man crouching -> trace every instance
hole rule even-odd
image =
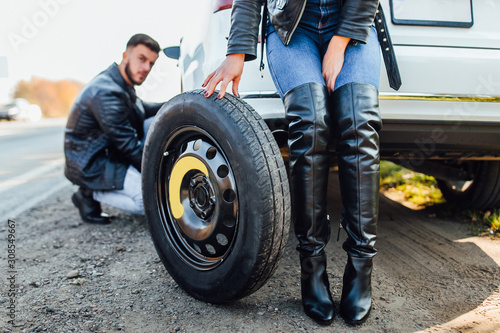
[[[84,88],[76,99],[70,112],[65,132],[64,148],[66,160],[65,175],[72,183],[79,186],[79,190],[73,194],[72,201],[79,211],[82,220],[89,223],[102,224],[111,223],[110,217],[102,212],[100,203],[108,204],[130,213],[144,215],[141,188],[141,163],[145,136],[154,116],[163,103],[148,104],[137,98],[134,86],[142,84],[150,72],[159,55],[160,48],[157,42],[145,34],[136,34],[128,42],[120,64],[115,63],[99,74]]]

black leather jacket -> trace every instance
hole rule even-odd
[[[132,165],[140,171],[143,150],[141,141],[144,137],[143,128],[144,119],[156,114],[162,104],[150,104],[144,103],[136,96],[134,88],[128,85],[122,77],[116,64],[114,64],[99,74],[84,88],[75,101],[70,112],[65,132],[64,148],[66,160],[65,169],[65,176],[74,184],[94,190],[106,190],[123,189],[123,183],[128,166]]]
[[[258,29],[261,17],[260,11],[263,0],[234,0],[231,22],[231,29],[228,42],[228,49],[227,54],[242,53],[246,55],[245,60],[252,60],[256,58],[257,50]],[[341,12],[339,22],[334,34],[340,36],[351,38],[355,42],[366,43],[370,28],[373,23],[376,12],[379,4],[379,0],[338,0],[341,7]],[[306,0],[267,0],[267,7],[270,21],[283,43],[287,46],[299,22],[305,8]]]

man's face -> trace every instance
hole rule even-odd
[[[124,54],[123,62],[125,62],[125,72],[129,81],[133,85],[141,85],[145,80],[152,68],[158,58],[158,54],[142,44],[138,44],[138,45],[134,47],[130,47]]]

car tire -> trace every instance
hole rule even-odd
[[[444,197],[448,203],[456,204],[461,207],[475,209],[496,208],[500,208],[500,161],[472,161],[466,164],[469,172],[473,175],[473,179],[467,182],[463,181],[437,180],[437,183]]]
[[[206,99],[200,90],[180,94],[169,101],[161,108],[151,126],[145,144],[142,166],[142,182],[145,213],[153,241],[159,256],[171,276],[187,293],[200,300],[212,303],[222,303],[237,300],[256,291],[265,284],[275,271],[283,254],[290,227],[290,201],[287,175],[280,151],[271,133],[262,118],[246,103],[229,94],[221,99],[216,99],[217,93]]]

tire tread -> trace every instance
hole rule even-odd
[[[252,274],[249,279],[250,283],[235,299],[245,297],[261,288],[275,272],[281,260],[289,233],[291,214],[288,181],[285,166],[278,146],[267,125],[259,114],[247,103],[229,94],[220,100],[216,98],[216,92],[210,98],[227,112],[237,126],[241,133],[250,144],[250,148],[253,160],[258,161],[256,172],[258,176],[256,182],[259,188],[260,200],[264,207],[263,212],[263,217],[264,224],[261,229],[261,240],[259,254]],[[202,95],[202,90],[187,93]]]

